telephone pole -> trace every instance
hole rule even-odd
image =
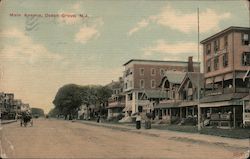
[[[198,90],[197,88],[198,92],[197,91],[198,95],[197,96],[198,100],[197,106],[198,110],[198,116],[197,114],[198,121],[197,119],[198,125],[198,131],[202,130],[201,129],[201,115],[200,100],[200,75],[198,75]],[[197,27],[198,31],[197,40],[197,46],[198,58],[199,74],[200,72],[200,46],[199,48],[200,44],[200,39],[199,34],[200,30],[199,25],[199,8],[197,8],[197,13],[198,27],[197,25],[198,29]]]

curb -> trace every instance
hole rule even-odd
[[[0,123],[1,125],[8,124],[15,122],[17,122],[17,120],[11,120],[7,121],[1,121]]]

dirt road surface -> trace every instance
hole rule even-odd
[[[33,127],[20,127],[19,122],[17,122],[3,126],[1,130],[1,138],[0,149],[2,157],[11,158],[150,158],[154,159],[158,158],[175,159],[232,159],[240,158],[243,153],[247,151],[247,145],[248,141],[244,140],[236,140],[195,134],[190,134],[190,139],[188,134],[184,133],[178,133],[167,131],[155,130],[147,131],[151,133],[143,133],[148,130],[134,130],[132,131],[124,129],[114,129],[81,123],[60,120],[46,119],[35,119]]]

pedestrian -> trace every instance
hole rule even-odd
[[[136,117],[136,128],[139,129],[141,128],[141,117],[139,112]]]
[[[101,122],[100,121],[100,115],[98,115],[97,119],[97,123]]]

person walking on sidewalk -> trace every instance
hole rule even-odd
[[[136,128],[139,129],[141,128],[141,116],[139,112],[136,117]]]

